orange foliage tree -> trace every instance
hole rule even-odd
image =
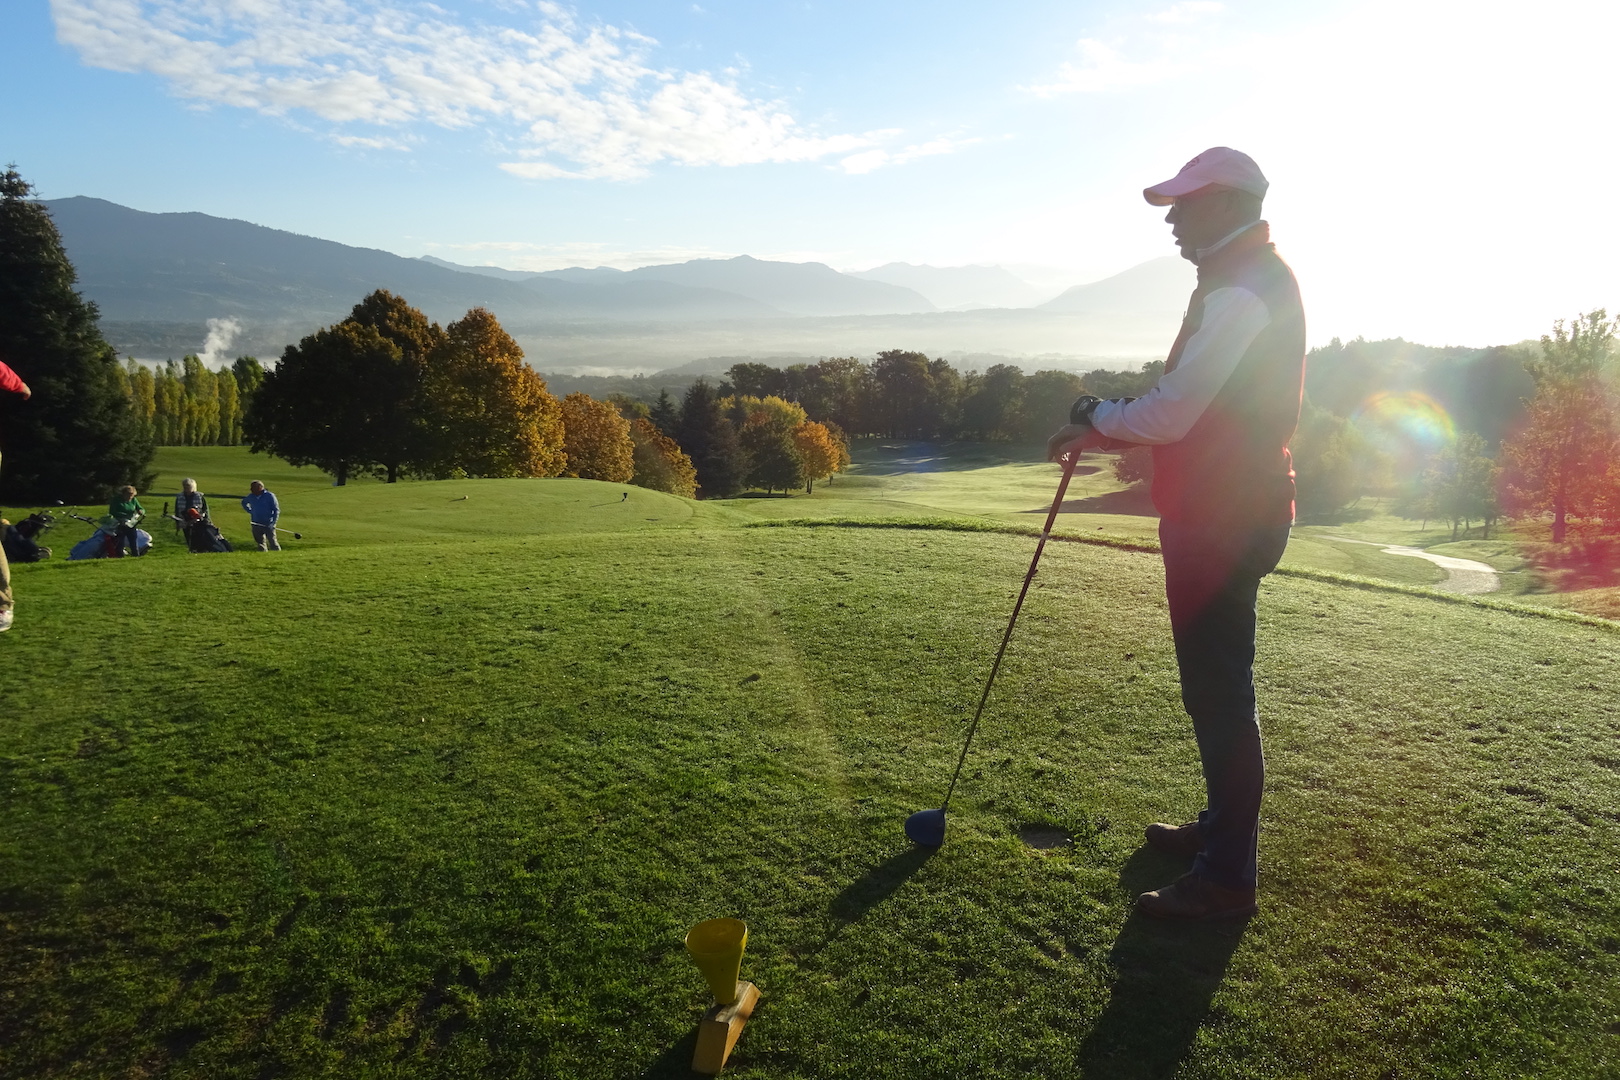
[[[631,421],[629,434],[633,447],[634,473],[630,481],[635,485],[693,499],[696,489],[696,472],[691,460],[674,440],[662,434],[649,419],[640,417]]]
[[[522,350],[487,309],[475,308],[447,328],[447,341],[435,356],[433,406],[439,417],[438,433],[443,445],[438,460],[442,472],[457,470],[474,477],[557,476],[566,466],[562,409],[538,373],[524,363]]]
[[[848,449],[841,436],[825,424],[814,421],[805,421],[792,429],[792,436],[802,461],[807,493],[812,493],[814,480],[840,471],[849,464]]]
[[[614,482],[628,482],[634,475],[634,447],[629,434],[631,425],[612,404],[595,400],[583,393],[567,394],[561,405],[567,460],[563,475]]]
[[[1568,327],[1559,319],[1552,335],[1542,337],[1542,358],[1527,365],[1537,387],[1523,428],[1503,442],[1505,463],[1504,508],[1516,518],[1552,515],[1552,540],[1560,543],[1566,538],[1569,520],[1598,517],[1612,497],[1610,490],[1618,458],[1612,399],[1603,379],[1613,354],[1615,325],[1601,308],[1575,319]]]

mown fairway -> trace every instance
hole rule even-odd
[[[764,514],[822,499],[695,504],[632,488],[569,480],[349,486],[223,456],[179,463],[212,493],[265,475],[306,537],[275,557],[254,553],[18,567],[19,628],[0,638],[8,714],[0,738],[0,1074],[7,1077],[684,1076],[706,991],[680,940],[697,919],[735,914],[752,928],[744,971],[766,994],[725,1075],[742,1077],[1611,1076],[1620,1055],[1620,728],[1612,703],[1620,636],[1610,629],[1280,576],[1264,586],[1261,677],[1270,772],[1262,848],[1262,913],[1243,927],[1167,928],[1130,916],[1131,897],[1182,872],[1139,844],[1141,824],[1196,811],[1202,782],[1177,693],[1156,556],[1071,543],[1050,547],[954,805],[948,846],[929,858],[903,840],[905,814],[937,803],[1032,546],[1021,536],[872,528],[750,528]],[[1028,824],[1060,827],[1074,844],[1035,851],[1018,838]],[[240,541],[239,514],[221,499],[215,516]]]

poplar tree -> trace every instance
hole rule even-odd
[[[119,359],[99,330],[97,307],[75,291],[76,274],[47,210],[31,197],[34,189],[10,166],[0,177],[0,355],[31,388],[33,397],[26,401],[0,394],[0,498],[15,505],[59,499],[75,504],[102,501],[114,488],[130,482],[142,489],[150,482],[154,447],[123,385]]]

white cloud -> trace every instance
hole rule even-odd
[[[959,139],[942,137],[927,142],[909,146],[899,150],[889,151],[880,147],[862,151],[844,158],[839,163],[847,174],[864,174],[883,167],[902,165],[918,158],[952,153],[961,148],[982,141],[978,138]],[[874,133],[874,135],[885,135],[890,133]]]
[[[1221,14],[1225,9],[1224,4],[1207,0],[1186,0],[1164,11],[1147,16],[1148,21],[1164,24],[1180,24],[1193,22],[1207,15]]]
[[[1183,73],[1185,69],[1166,56],[1146,61],[1133,61],[1126,58],[1117,48],[1099,40],[1087,38],[1075,43],[1080,56],[1079,63],[1064,62],[1060,67],[1054,82],[1028,88],[1031,92],[1043,98],[1072,93],[1099,93],[1139,88],[1161,82]]]
[[[647,59],[655,41],[613,26],[582,26],[564,7],[542,1],[520,26],[469,22],[434,4],[397,0],[51,0],[59,39],[93,67],[158,75],[178,97],[201,104],[247,108],[278,117],[304,113],[332,125],[331,137],[346,146],[400,149],[418,124],[450,129],[484,125],[512,150],[502,168],[515,175],[540,179],[568,177],[625,179],[644,175],[654,164],[723,165],[814,160],[873,146],[871,136],[821,135],[804,131],[781,103],[751,98],[725,76],[654,68]]]

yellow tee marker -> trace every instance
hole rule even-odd
[[[759,991],[753,983],[739,980],[740,965],[748,934],[747,926],[738,919],[720,918],[701,922],[690,929],[685,940],[686,948],[708,983],[718,1003],[706,1012],[700,1024],[692,1066],[694,1072],[712,1075],[720,1072],[760,997]]]

